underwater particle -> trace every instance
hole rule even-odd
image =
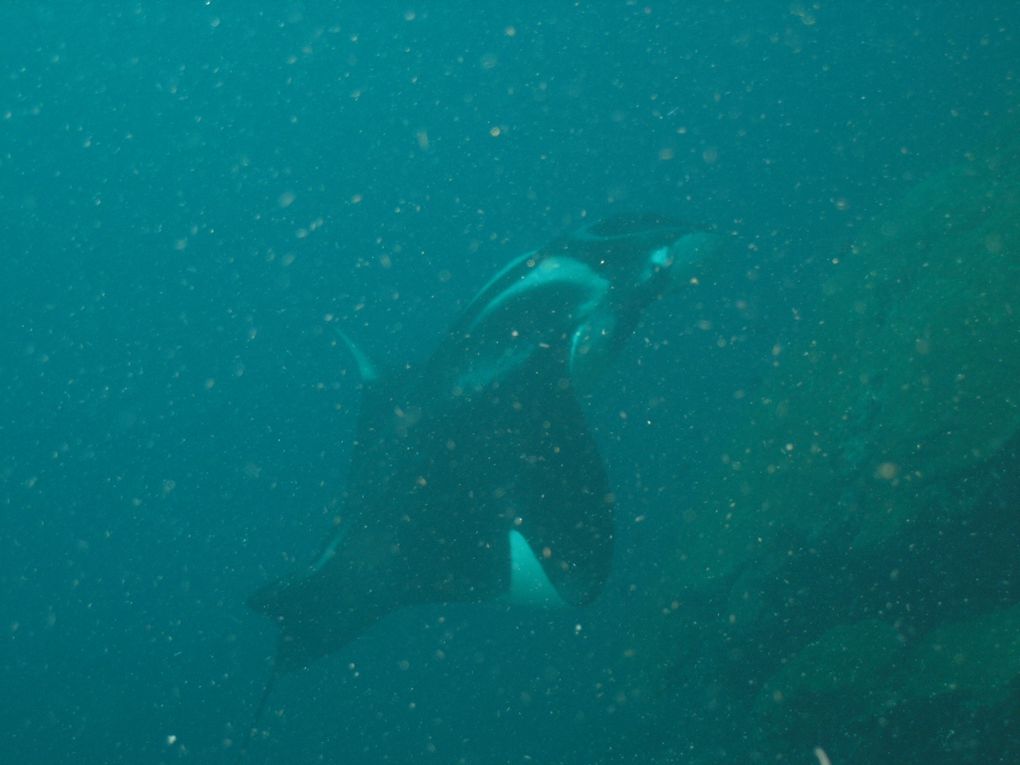
[[[992,254],[1000,254],[1003,252],[1004,248],[1003,238],[1001,234],[996,232],[987,235],[984,240],[984,244],[987,251]]]
[[[890,462],[882,462],[876,469],[876,477],[886,480],[894,480],[898,475],[899,471],[899,467],[897,464]]]
[[[824,750],[820,747],[815,747],[813,751],[818,761],[819,765],[831,765],[831,761]]]
[[[166,742],[168,746],[174,745],[177,741],[177,736],[173,734],[166,735]]]
[[[280,194],[277,200],[279,206],[285,209],[292,205],[296,198],[296,194],[292,191],[287,190]]]
[[[804,26],[814,26],[817,20],[814,14],[810,11],[801,3],[792,3],[789,11],[793,16],[797,17]],[[828,765],[827,761],[824,765]]]
[[[491,137],[495,138],[500,136],[502,132],[500,126],[494,126],[490,128],[489,133]]]

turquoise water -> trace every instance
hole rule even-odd
[[[285,4],[14,4],[0,8],[0,223],[3,235],[0,287],[0,748],[4,762],[230,762],[243,739],[274,648],[275,628],[243,605],[254,588],[314,556],[341,502],[359,397],[355,372],[328,329],[335,320],[389,366],[422,359],[478,288],[507,261],[589,220],[649,209],[725,233],[734,243],[732,261],[696,300],[659,303],[587,411],[616,490],[621,523],[611,585],[596,606],[562,614],[476,606],[424,607],[398,613],[337,654],[280,680],[248,762],[744,762],[773,757],[740,739],[740,706],[717,691],[701,645],[682,646],[691,676],[629,679],[626,660],[641,602],[672,555],[670,501],[698,491],[712,434],[742,425],[733,390],[752,390],[767,373],[777,341],[795,335],[831,257],[916,183],[981,142],[1017,106],[1020,12],[1015,3],[794,3],[384,4],[382,9]],[[791,762],[818,762],[807,744],[782,754]],[[653,410],[655,425],[644,430],[623,412]]]

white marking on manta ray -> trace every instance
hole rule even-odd
[[[719,250],[719,240],[718,235],[701,232],[695,232],[686,235],[669,247],[670,266],[677,264],[684,266],[693,266],[705,264],[706,259],[713,257]]]
[[[586,301],[578,306],[572,318],[576,320],[584,318],[594,310],[609,290],[609,282],[598,275],[587,266],[574,259],[550,257],[542,262],[532,271],[515,284],[502,292],[485,307],[471,324],[471,331],[497,311],[516,298],[528,292],[555,284],[575,284],[586,292]]]
[[[591,370],[584,371],[583,367],[586,362],[591,366],[591,360],[584,358],[600,351],[599,342],[604,343],[612,334],[617,324],[615,317],[606,312],[599,312],[591,317],[588,321],[578,327],[572,336],[569,359],[570,370],[572,379],[579,380],[587,375],[591,376]]]
[[[314,571],[319,571],[328,561],[334,557],[339,546],[346,535],[347,527],[342,527],[332,538],[311,568]]]
[[[371,382],[378,379],[378,373],[374,365],[370,359],[343,331],[334,326],[334,330],[354,358],[363,382]]]
[[[650,254],[648,259],[651,264],[660,268],[669,267],[673,261],[673,257],[668,247],[661,247]]]
[[[478,292],[469,304],[469,308],[485,295],[489,290],[505,276],[519,265],[536,254],[537,250],[532,250],[514,259],[501,269],[491,278],[486,283]]]
[[[546,574],[532,548],[523,535],[515,529],[508,531],[509,537],[511,564],[511,583],[506,598],[507,602],[516,605],[562,607],[566,605]]]

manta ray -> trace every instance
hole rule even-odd
[[[415,604],[498,601],[583,606],[593,601],[608,580],[613,554],[613,495],[603,460],[585,418],[580,398],[618,357],[648,306],[669,291],[695,286],[720,253],[722,237],[654,216],[629,216],[593,223],[511,261],[481,289],[425,361],[382,373],[362,350],[341,333],[362,375],[363,395],[353,444],[345,510],[317,557],[306,568],[256,591],[248,604],[280,627],[274,672],[294,670],[343,647],[389,613]]]

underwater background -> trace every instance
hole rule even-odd
[[[274,654],[275,626],[244,607],[253,589],[314,556],[340,505],[359,397],[357,374],[330,327],[339,325],[386,365],[422,359],[478,288],[508,260],[590,220],[649,210],[723,233],[732,241],[728,268],[693,299],[667,298],[653,308],[604,384],[584,403],[617,496],[617,552],[610,586],[593,607],[559,612],[440,605],[397,612],[339,653],[279,681],[246,763],[1020,763],[1020,4],[927,2],[232,3],[3,3],[0,18],[0,760],[29,763],[234,762]]]

